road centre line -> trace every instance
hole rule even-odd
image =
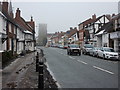
[[[84,64],[88,64],[85,62],[80,60],[76,60],[79,62],[83,63]]]
[[[97,69],[108,73],[113,75],[114,73],[110,71],[106,70],[96,66],[92,66]]]

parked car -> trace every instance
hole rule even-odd
[[[63,48],[66,49],[68,48],[68,45],[64,45]]]
[[[63,45],[59,45],[59,48],[63,49]]]
[[[101,49],[99,47],[95,47],[91,49],[90,48],[89,54],[92,56],[98,56],[98,51]]]
[[[83,48],[82,49],[82,53],[85,54],[89,54],[90,52],[91,49],[92,51],[93,47],[91,44],[84,44]]]
[[[75,44],[70,44],[72,45],[68,45],[67,52],[68,55],[77,54],[81,55],[81,49],[79,45]]]
[[[51,46],[57,48],[59,46],[56,44],[54,44]]]
[[[98,52],[98,56],[103,58],[104,59],[118,59],[118,57],[119,57],[117,52],[115,52],[113,48],[106,47],[102,47]]]

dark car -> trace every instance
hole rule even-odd
[[[84,44],[83,48],[82,49],[82,53],[85,54],[89,54],[90,53],[90,49],[91,51],[94,47],[90,44]]]
[[[75,44],[70,44],[72,45],[68,45],[67,52],[68,55],[77,54],[81,55],[81,50],[79,45]]]

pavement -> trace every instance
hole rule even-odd
[[[44,51],[45,56],[47,60],[50,70],[52,71],[54,76],[58,82],[62,89],[63,88],[118,88],[118,61],[105,60],[98,58],[86,55],[76,56],[75,55],[71,56],[67,55],[67,53],[65,49],[63,49],[48,47],[49,48],[42,47],[42,48]]]
[[[2,88],[36,88],[37,86],[37,74],[35,70],[35,54],[37,53],[32,53],[28,54],[22,57],[18,58],[8,66],[3,69],[2,74]]]
[[[36,71],[36,62],[35,57],[37,54],[37,52],[33,52],[35,53],[31,53],[24,56],[20,57],[15,60],[9,65],[2,70],[0,71],[1,77],[0,76],[1,84],[0,82],[1,88],[1,89],[5,89],[6,90],[6,88],[17,88],[24,89],[29,88],[27,89],[34,88],[32,89],[37,88],[38,88],[38,77],[39,73],[37,72]],[[48,62],[43,63],[47,66],[44,71],[44,75],[45,81],[44,80],[45,85],[44,83],[45,88],[53,87],[55,88],[59,87],[59,86],[55,79],[52,75],[52,71],[50,71],[49,66],[47,63]],[[45,60],[43,61],[46,61],[45,57],[43,57],[41,58]],[[40,54],[40,50],[41,49],[37,50]]]

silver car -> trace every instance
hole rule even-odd
[[[99,47],[95,47],[89,51],[89,54],[92,56],[98,56],[98,51],[101,49]]]
[[[89,54],[90,50],[94,49],[92,48],[94,47],[90,44],[84,44],[83,48],[82,49],[82,53],[85,54]]]
[[[72,45],[69,45],[67,49],[67,53],[68,55],[77,54],[81,55],[81,49],[79,45],[75,44],[70,44]]]

